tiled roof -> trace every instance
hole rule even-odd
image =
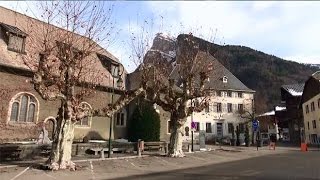
[[[15,68],[30,70],[30,65],[29,68],[26,64],[26,61],[30,61],[33,66],[37,64],[39,54],[43,46],[40,40],[43,36],[45,32],[43,30],[47,24],[41,21],[27,16],[0,6],[0,65]],[[75,33],[72,33],[72,38],[75,42],[71,45],[80,50],[87,48],[85,47],[90,44],[91,50],[93,53],[85,59],[86,64],[84,68],[88,75],[88,77],[85,77],[85,81],[91,81],[90,77],[99,77],[96,79],[101,79],[98,83],[103,86],[112,86],[112,76],[106,69],[103,65],[101,61],[98,57],[98,53],[108,57],[113,61],[119,63],[119,60],[105,49],[95,42],[85,37]],[[26,36],[25,54],[21,54],[11,51],[7,50],[7,43],[2,37],[4,32],[9,32],[17,34],[21,36]],[[49,24],[49,28],[52,28],[52,33],[50,37],[55,37],[51,39],[59,42],[61,38],[62,39],[61,35],[68,33],[66,30]],[[35,67],[31,67],[31,70],[37,69]],[[124,69],[124,75],[126,72]]]
[[[200,51],[197,56],[196,61],[201,59],[202,61],[204,60],[207,64],[212,63],[213,65],[213,69],[210,74],[209,76],[209,80],[205,84],[205,88],[209,89],[220,90],[233,90],[238,91],[255,92],[247,87],[228,70],[216,59],[211,55],[202,51]],[[135,72],[131,73],[128,77],[130,89],[134,89],[138,88],[139,85],[139,81],[141,77],[141,72],[140,72],[136,70]],[[179,73],[180,65],[176,64],[172,71],[170,75],[170,77],[176,80],[176,84],[178,88],[180,85],[181,81],[179,81]],[[225,75],[228,79],[226,83],[223,82],[222,79]],[[196,82],[199,82],[199,77],[195,77],[197,78]]]
[[[205,83],[205,87],[208,88],[216,90],[228,90],[245,91],[254,92],[254,91],[248,88],[227,69],[215,58],[212,55],[202,51],[200,51],[197,56],[196,61],[200,59],[204,60],[206,65],[210,63],[212,63],[213,67],[213,69],[209,75],[209,79],[210,80]],[[171,74],[171,76],[175,78],[177,80],[179,75],[178,64]],[[223,81],[223,76],[227,77],[227,81],[225,84]]]
[[[0,25],[4,30],[9,32],[12,33],[25,37],[27,36],[27,34],[18,28],[14,26],[9,25],[4,23],[0,23]]]
[[[281,88],[287,91],[287,92],[293,96],[302,96],[304,88],[304,83],[300,84],[297,84],[283,85]]]

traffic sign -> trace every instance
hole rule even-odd
[[[252,121],[252,126],[254,131],[258,131],[257,130],[259,127],[259,121],[255,119],[255,120]]]
[[[193,130],[197,129],[197,122],[196,124],[193,120],[191,123],[191,129]]]

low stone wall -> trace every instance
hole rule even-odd
[[[35,159],[41,157],[49,157],[50,152],[51,148],[51,145],[27,144],[14,143],[10,144],[0,144],[0,162],[3,161],[25,160]],[[109,145],[106,141],[105,143],[74,143],[72,149],[72,156],[81,156],[85,155],[89,153],[91,148],[105,148]],[[122,143],[114,142],[112,145],[113,148],[124,148],[129,151],[133,151],[137,145],[137,143]]]

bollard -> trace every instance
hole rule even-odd
[[[143,141],[140,139],[139,138],[137,145],[137,152],[138,156],[141,156],[141,153],[144,149],[144,141]]]
[[[301,151],[304,152],[308,151],[307,144],[305,143],[301,143]]]

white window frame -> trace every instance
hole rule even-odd
[[[82,118],[79,122],[81,123],[79,124],[76,123],[75,126],[77,128],[91,128],[92,119],[92,115],[88,115],[88,125],[83,125],[82,122]],[[83,104],[87,105],[91,110],[92,108],[92,106],[87,102],[84,101],[80,103],[79,106],[82,104]]]
[[[31,124],[31,123],[33,124],[38,122],[39,112],[40,103],[39,102],[35,95],[31,93],[27,92],[20,92],[18,93],[12,97],[9,103],[9,105],[7,117],[7,123],[17,124],[22,123]],[[28,97],[28,103],[26,111],[26,121],[19,121],[21,106],[21,99],[24,95]],[[12,107],[13,103],[14,103],[17,102],[19,103],[19,108],[17,116],[18,116],[18,120],[16,121],[11,121]],[[29,108],[30,104],[34,104],[35,106],[34,118],[32,122],[29,122],[27,121]],[[32,102],[30,102],[30,96],[31,96],[35,99],[36,103]],[[20,101],[15,100],[20,96]]]
[[[223,83],[227,83],[228,81],[228,80],[227,76],[223,76]]]

